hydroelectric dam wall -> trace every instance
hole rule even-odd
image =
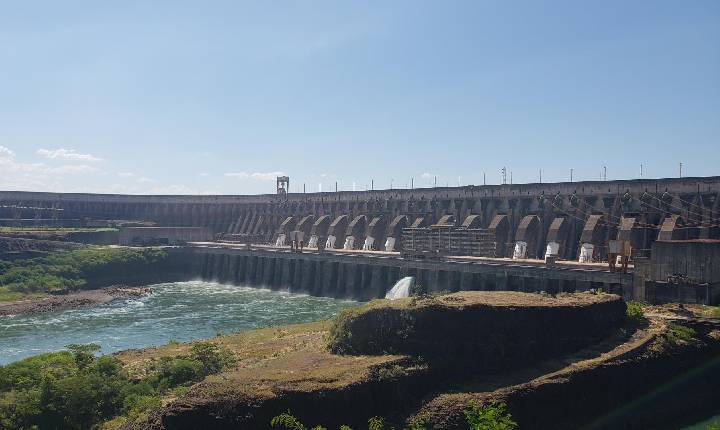
[[[615,239],[629,240],[637,253],[649,252],[655,240],[698,239],[720,239],[720,177],[712,177],[475,186],[391,190],[263,195],[176,196],[79,194],[0,191],[0,221],[35,224],[46,222],[56,225],[96,224],[116,220],[149,221],[158,226],[209,227],[215,235],[251,237],[255,243],[274,243],[290,231],[303,231],[306,244],[330,244],[329,248],[370,248],[382,251],[399,250],[403,227],[426,227],[437,223],[472,229],[486,229],[493,235],[496,257],[509,257],[520,248],[526,258],[542,258],[549,248],[559,259],[576,260],[586,254],[589,259],[602,259],[607,255],[607,241]]]
[[[245,285],[312,295],[354,299],[363,301],[383,297],[396,281],[405,276],[415,276],[417,282],[430,292],[472,290],[502,290],[532,292],[547,291],[585,291],[596,287],[628,297],[632,295],[632,275],[585,268],[570,268],[548,267],[536,265],[483,262],[406,260],[398,257],[388,256],[333,253],[296,253],[285,251],[204,246],[168,249],[170,253],[186,262],[189,277],[197,277],[205,280],[238,285]]]

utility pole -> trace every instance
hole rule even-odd
[[[339,182],[335,181],[335,191],[337,194],[338,190],[338,183]]]
[[[542,183],[542,169],[539,169],[539,183]]]
[[[374,179],[371,179],[371,190],[374,190]],[[367,190],[367,187],[366,188]]]
[[[411,177],[411,189],[414,189],[414,177]]]
[[[606,181],[607,181],[607,167],[605,166],[603,166],[603,180]]]
[[[570,170],[570,182],[573,182],[573,174],[574,170],[572,167]]]
[[[644,177],[643,176],[643,164],[640,164],[640,178]]]
[[[513,173],[511,170],[510,175],[510,183],[512,186],[513,182]]]
[[[303,183],[303,193],[306,193],[306,185],[307,184]]]
[[[507,171],[506,167],[501,168],[503,184],[506,184],[507,182]]]
[[[683,164],[681,161],[679,164],[679,177],[682,178],[682,168]]]
[[[434,176],[434,187],[437,188],[437,176]]]
[[[484,171],[483,173],[483,184],[485,187],[486,183],[486,175]]]
[[[393,180],[391,177],[390,186],[391,191],[393,188]]]

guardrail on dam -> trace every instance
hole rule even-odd
[[[86,223],[101,220],[146,220],[161,226],[203,226],[211,228],[215,234],[248,235],[267,243],[292,230],[304,231],[307,243],[324,244],[332,235],[331,247],[340,248],[347,244],[356,249],[369,245],[378,250],[397,250],[404,227],[424,227],[440,221],[463,227],[488,229],[495,237],[497,257],[510,257],[519,250],[528,258],[542,258],[549,248],[561,259],[576,260],[589,252],[589,259],[604,259],[608,241],[615,239],[630,240],[634,250],[649,250],[655,239],[720,239],[720,177],[535,184],[499,185],[440,188],[241,196],[162,196],[75,194],[0,191],[0,220],[81,220]]]

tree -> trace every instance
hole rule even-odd
[[[79,369],[83,369],[91,363],[95,358],[94,354],[100,351],[101,347],[96,344],[70,344],[65,346],[72,354]]]

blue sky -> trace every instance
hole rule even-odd
[[[572,167],[575,180],[598,180],[605,165],[608,179],[638,178],[643,163],[644,177],[677,176],[680,161],[686,175],[719,175],[720,171],[720,3],[716,1],[477,1],[433,2],[412,1],[186,2],[9,1],[0,3],[0,189],[137,193],[273,193],[276,172],[290,175],[294,192],[306,182],[308,191],[331,190],[337,180],[341,189],[364,189],[373,178],[377,188],[410,186],[428,186],[437,175],[439,184],[476,184],[501,182],[500,169],[506,165],[516,183],[538,181],[541,168],[544,181],[567,181]]]

